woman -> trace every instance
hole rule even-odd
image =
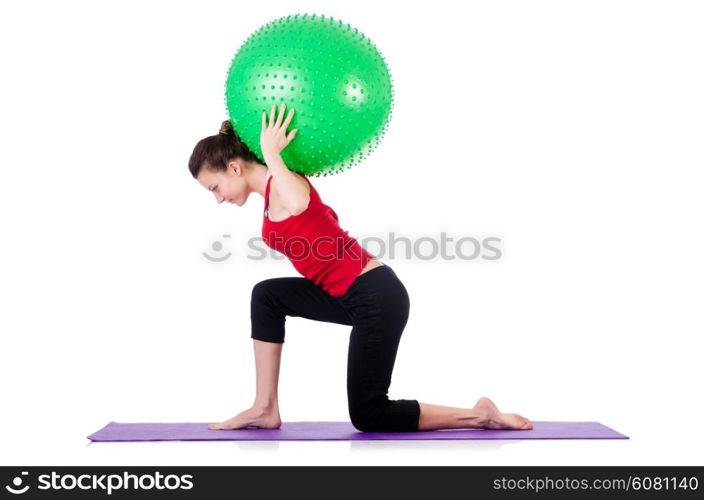
[[[260,142],[265,165],[261,163],[236,134],[228,120],[223,123],[219,134],[201,140],[196,146],[189,161],[189,170],[202,186],[212,192],[219,204],[225,201],[242,206],[253,191],[263,195],[265,203],[262,236],[267,245],[285,254],[303,277],[283,277],[264,280],[254,286],[251,299],[251,315],[256,371],[256,396],[252,407],[223,422],[209,425],[209,429],[218,430],[252,427],[273,429],[281,426],[277,391],[286,315],[352,326],[348,353],[347,386],[349,413],[354,427],[363,432],[408,432],[451,428],[532,429],[532,423],[520,415],[503,413],[487,398],[480,398],[472,408],[457,408],[428,404],[406,399],[389,400],[387,396],[400,337],[408,319],[409,299],[406,289],[391,267],[377,260],[340,227],[334,210],[324,203],[306,176],[290,171],[279,154],[296,135],[296,129],[286,133],[294,113],[292,109],[284,122],[285,107],[282,103],[277,118],[276,105],[271,108],[270,120],[263,112]]]

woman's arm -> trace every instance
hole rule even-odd
[[[290,111],[286,120],[282,122],[286,105],[282,103],[277,119],[276,112],[276,105],[272,106],[270,119],[267,124],[266,111],[262,114],[261,147],[264,159],[272,174],[272,189],[276,189],[278,201],[292,214],[296,215],[301,212],[307,207],[309,199],[309,187],[305,179],[288,169],[281,157],[280,153],[291,141],[295,136],[297,129],[292,130],[290,134],[285,134],[293,116],[294,110]]]
[[[277,194],[277,198],[284,207],[293,215],[297,215],[302,212],[307,208],[309,201],[309,187],[307,182],[300,176],[289,170],[281,158],[280,154],[264,154],[264,160],[272,173],[272,181],[271,188],[276,190]]]

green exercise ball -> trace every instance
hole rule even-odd
[[[391,116],[393,100],[393,85],[386,62],[378,50],[367,37],[347,23],[322,15],[295,14],[276,19],[257,30],[241,45],[231,62],[227,76],[225,100],[231,123],[245,144],[263,160],[260,142],[263,111],[270,120],[272,105],[286,104],[284,120],[292,108],[295,112],[286,132],[297,129],[297,134],[280,155],[290,170],[308,175],[317,176],[337,173],[358,163],[374,150],[385,132]]]

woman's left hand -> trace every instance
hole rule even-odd
[[[266,112],[263,112],[262,119],[262,127],[260,139],[260,144],[263,156],[279,154],[292,140],[295,136],[298,129],[295,129],[286,135],[286,131],[294,113],[293,108],[289,113],[285,121],[282,122],[286,105],[282,103],[277,119],[276,114],[276,105],[272,106],[271,116],[268,125],[267,120]]]

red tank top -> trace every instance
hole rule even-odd
[[[342,297],[349,287],[369,261],[376,257],[365,250],[356,240],[340,227],[337,215],[332,208],[322,202],[321,198],[307,177],[303,175],[310,187],[310,201],[306,209],[300,214],[290,216],[281,221],[271,221],[266,213],[268,206],[271,176],[266,184],[262,233],[262,237],[267,246],[286,255],[298,272],[315,283],[334,297]]]

